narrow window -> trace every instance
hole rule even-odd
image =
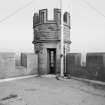
[[[41,23],[44,23],[44,12],[41,12]]]
[[[68,23],[67,22],[67,14],[65,13],[63,17],[64,22]]]

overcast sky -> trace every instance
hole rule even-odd
[[[33,38],[33,34],[32,21],[34,12],[38,12],[39,9],[48,8],[49,10],[49,19],[52,19],[53,15],[53,8],[59,7],[59,0],[34,0],[33,3],[28,6],[17,13],[13,16],[5,20],[4,18],[6,17],[17,10],[19,8],[23,7],[32,0],[0,0],[0,53],[1,51],[6,52],[4,51],[12,52],[33,52],[34,50],[32,42]],[[72,42],[71,47],[71,52],[80,52],[84,53],[89,52],[105,52],[105,16],[104,18],[105,10],[105,0],[87,0],[91,5],[95,7],[96,8],[94,8],[85,3],[84,0],[63,0],[63,6],[64,10],[70,11],[71,17],[71,38]]]

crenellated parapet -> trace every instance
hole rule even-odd
[[[33,43],[38,43],[39,41],[39,43],[44,41],[44,42],[48,41],[46,42],[51,41],[60,41],[61,39],[61,9],[55,8],[53,11],[53,17],[54,15],[53,20],[48,20],[48,9],[43,9],[39,10],[39,13],[34,13],[33,20],[33,24],[34,36]],[[66,12],[65,11],[63,15],[64,33],[64,41],[69,44],[71,43],[70,38],[70,13]]]
[[[43,9],[39,10],[39,13],[34,13],[33,20],[33,27],[34,27],[41,24],[47,23],[51,24],[52,23],[56,23],[58,25],[62,24],[61,23],[61,9],[55,8],[54,11],[54,17],[53,18],[55,19],[51,20],[48,20],[48,9]],[[64,22],[63,20],[64,24],[65,25],[69,27],[70,27],[70,13],[66,12],[63,14],[63,18]]]
[[[61,19],[61,9],[55,8],[53,11],[53,19],[51,20],[48,19],[48,11],[47,9],[43,9],[39,10],[39,13],[35,13],[33,17],[33,26],[34,36],[33,41],[35,52],[36,53],[38,54],[38,72],[39,74],[60,73],[61,57],[62,56],[61,51]],[[70,36],[70,14],[68,12],[64,12],[63,15],[63,21],[62,19],[63,27],[63,36],[64,42],[63,49],[64,55],[63,54],[64,58],[67,52],[68,53],[70,50],[70,43],[71,45]]]

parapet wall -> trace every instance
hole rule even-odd
[[[40,24],[49,23],[55,23],[59,25],[61,24],[61,9],[55,8],[54,11],[54,18],[53,16],[54,20],[48,20],[48,9],[45,9],[39,10],[39,13],[34,13],[33,20],[33,27],[34,27]],[[63,17],[64,22],[63,20],[64,24],[65,25],[70,27],[70,14],[68,12],[64,12]]]
[[[71,75],[78,76],[82,78],[82,77],[92,79],[101,80],[105,81],[105,53],[87,53],[86,58],[86,66],[84,67],[81,66],[81,54],[79,53],[69,53],[68,55],[67,53],[66,64],[66,68],[67,74],[70,73]]]
[[[0,79],[13,77],[20,76],[28,75],[32,74],[34,74],[32,75],[37,74],[37,69],[38,71],[37,64],[38,66],[37,61],[37,55],[36,55],[33,53],[22,53],[21,56],[21,63],[19,64],[22,64],[17,66],[16,59],[16,55],[15,53],[5,52],[4,53],[0,53]]]
[[[92,74],[94,77],[98,77],[98,79],[105,80],[105,53],[88,53],[86,57],[86,66],[88,73]]]
[[[81,66],[81,53],[68,53],[66,57],[66,74],[68,74],[79,77],[84,78],[100,80],[105,81],[105,53],[87,53],[86,58],[86,66],[84,67]],[[32,74],[30,75],[38,74],[38,66],[37,55],[36,55],[33,53],[21,53],[21,66],[16,66],[16,55],[15,53],[11,53],[5,52],[7,53],[0,53],[0,79],[3,78],[7,78],[19,76],[29,75]]]
[[[86,59],[86,63],[87,67],[90,67],[101,66],[105,67],[105,53],[87,53]]]
[[[13,74],[15,70],[15,53],[0,53],[0,78],[9,77],[13,76]]]
[[[70,74],[76,70],[76,68],[80,67],[81,65],[81,53],[67,53],[66,60],[66,70],[67,74],[70,73]]]
[[[26,73],[27,74],[38,74],[38,68],[37,55],[36,55],[33,53],[21,53],[21,65],[27,68]]]

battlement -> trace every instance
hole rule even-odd
[[[34,13],[33,20],[33,27],[34,27],[40,24],[49,23],[55,23],[59,25],[61,24],[61,9],[55,8],[54,8],[53,12],[54,10],[54,17],[53,18],[55,19],[51,20],[48,20],[48,9],[43,9],[39,10],[39,13]],[[66,12],[64,12],[63,17],[63,21],[65,26],[66,25],[70,27],[70,13]]]

